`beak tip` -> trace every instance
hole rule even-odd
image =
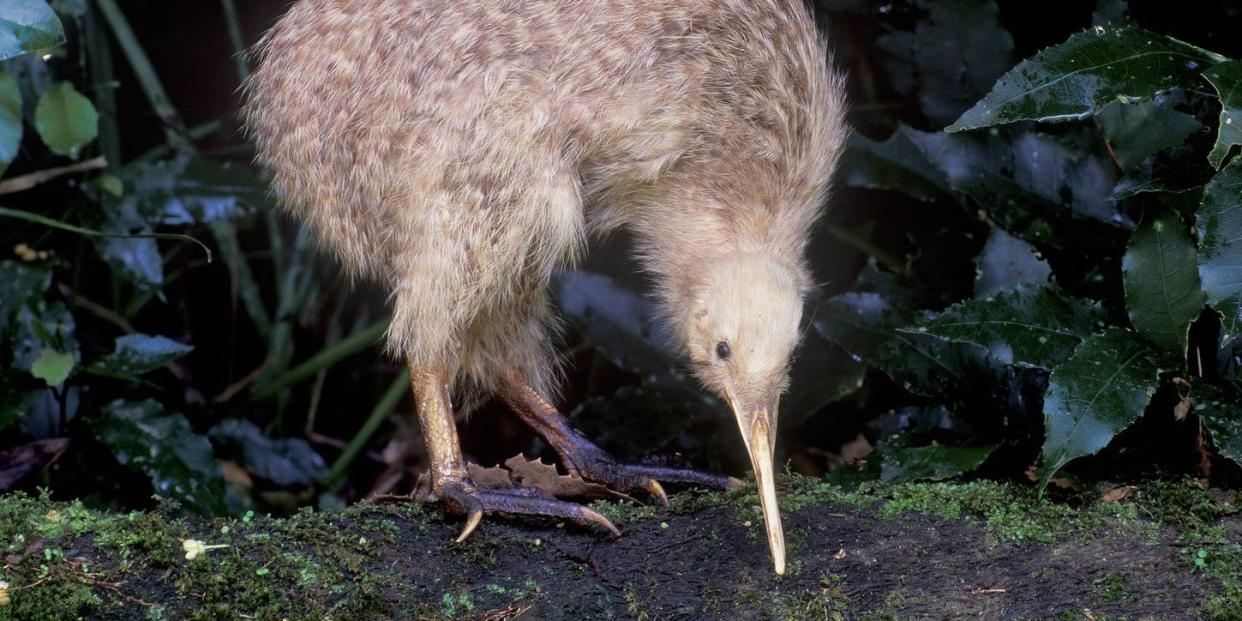
[[[776,561],[774,569],[775,569],[775,573],[779,576],[783,576],[785,573],[785,566],[783,559]]]

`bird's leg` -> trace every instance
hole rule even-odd
[[[467,514],[467,521],[457,541],[464,541],[479,524],[484,514],[527,515],[567,519],[588,526],[596,526],[616,535],[621,534],[610,521],[598,513],[582,506],[549,498],[538,490],[527,488],[496,490],[478,488],[467,474],[455,426],[446,373],[441,370],[410,365],[412,386],[428,457],[431,488],[426,500],[443,506],[449,511]]]
[[[732,477],[703,472],[691,469],[621,463],[574,428],[563,414],[534,390],[519,372],[513,371],[506,376],[504,386],[498,396],[529,426],[560,455],[567,470],[585,480],[604,485],[617,492],[628,493],[638,490],[648,493],[667,505],[667,496],[659,482],[680,483],[723,489],[733,489],[741,486],[742,482]]]

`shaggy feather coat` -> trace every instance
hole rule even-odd
[[[841,79],[829,68],[827,48],[802,0],[299,0],[258,45],[259,66],[247,87],[246,120],[283,205],[311,228],[351,273],[383,282],[391,289],[394,319],[386,336],[389,351],[417,365],[444,368],[460,383],[490,393],[499,374],[516,367],[543,396],[552,398],[556,364],[551,335],[556,324],[547,293],[553,268],[573,265],[589,235],[628,226],[635,235],[644,266],[655,275],[660,299],[675,331],[686,332],[708,267],[739,253],[759,253],[809,287],[803,252],[845,137]]]

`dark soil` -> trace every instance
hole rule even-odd
[[[773,574],[753,495],[680,494],[671,509],[607,506],[625,534],[615,541],[571,527],[488,518],[468,542],[452,544],[461,522],[411,504],[365,505],[340,514],[304,513],[288,518],[203,521],[170,517],[167,511],[119,516],[23,497],[0,497],[0,544],[7,546],[0,580],[9,582],[9,604],[0,605],[0,618],[209,619],[1060,619],[1232,619],[1220,596],[1227,587],[1194,562],[1198,543],[1188,543],[1182,528],[1149,519],[1161,511],[1137,504],[1111,503],[1073,510],[992,484],[893,487],[851,495],[821,483],[785,482],[789,569],[783,578]],[[1228,502],[1209,527],[1233,541],[1242,526]],[[185,560],[185,539],[228,545]]]

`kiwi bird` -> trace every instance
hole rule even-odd
[[[660,481],[727,487],[737,480],[698,471],[621,463],[574,429],[556,407],[556,327],[548,284],[555,268],[574,266],[590,237],[623,228],[632,231],[640,264],[652,275],[662,312],[702,384],[731,405],[752,462],[774,569],[782,574],[786,558],[772,467],[778,407],[799,336],[804,295],[812,284],[804,252],[845,138],[843,86],[804,0],[300,0],[265,34],[257,48],[258,66],[246,88],[245,119],[279,199],[354,276],[374,279],[389,288],[393,313],[385,347],[408,366],[429,464],[430,500],[466,517],[463,540],[486,514],[554,516],[617,531],[601,514],[530,490],[481,489],[471,481],[459,446],[453,408],[495,395],[555,448],[567,472],[625,493],[640,490],[664,501]]]

